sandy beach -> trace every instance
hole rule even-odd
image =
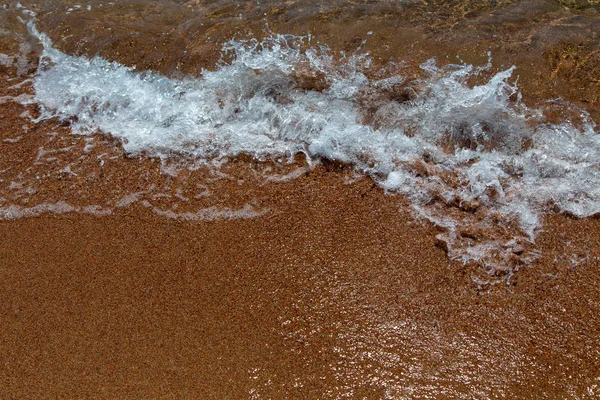
[[[397,201],[363,185],[346,187],[334,173],[325,173],[317,179],[307,178],[281,189],[278,211],[260,219],[243,221],[175,222],[140,211],[105,217],[70,215],[23,219],[0,223],[2,261],[2,385],[5,396],[17,398],[335,398],[341,396],[376,398],[592,398],[598,394],[600,300],[598,259],[600,225],[597,220],[578,221],[562,217],[549,218],[538,241],[543,257],[531,267],[520,271],[511,285],[480,294],[461,265],[449,265],[444,252],[435,246],[434,231],[414,222],[410,216],[398,210]],[[585,253],[586,260],[571,259]]]
[[[513,251],[510,269],[489,272],[483,263],[457,261],[439,235],[446,230],[416,213],[408,198],[382,187],[376,175],[360,174],[352,164],[323,159],[311,164],[306,154],[295,154],[292,160],[258,159],[244,153],[218,165],[196,163],[191,157],[162,160],[149,150],[129,155],[125,141],[103,132],[75,136],[71,129],[78,120],[42,119],[34,88],[41,45],[26,34],[21,9],[12,3],[0,11],[3,32],[0,43],[0,139],[0,397],[10,399],[80,398],[327,399],[495,399],[592,399],[600,397],[600,219],[595,215],[582,219],[549,204],[533,241]],[[375,78],[383,67],[399,60],[408,82],[418,81],[421,63],[433,56],[483,65],[492,51],[491,69],[468,80],[471,86],[514,64],[517,68],[520,92],[529,107],[545,105],[545,124],[581,119],[583,109],[591,122],[599,120],[599,5],[591,1],[409,2],[332,2],[328,4],[274,1],[266,4],[210,2],[118,2],[113,8],[59,1],[23,5],[36,13],[36,24],[64,54],[103,57],[141,71],[154,71],[173,77],[198,76],[217,65],[223,43],[235,37],[264,37],[266,20],[271,31],[307,35],[337,51],[370,51],[373,63],[364,75]],[[460,239],[472,244],[520,233],[508,222],[496,231],[460,229]],[[316,93],[327,91],[322,76],[301,71],[292,77],[298,88]],[[482,220],[488,210],[448,204],[446,213]],[[406,86],[384,95],[400,103],[412,100]],[[365,121],[374,116],[365,94],[359,101]],[[429,174],[431,163],[427,159],[413,166]],[[281,94],[275,103],[285,105],[292,101]]]

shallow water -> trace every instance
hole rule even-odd
[[[228,159],[247,155],[256,160],[290,164],[301,153],[309,170],[316,161],[347,163],[357,172],[369,176],[389,193],[399,194],[409,201],[417,218],[424,218],[446,231],[438,235],[451,259],[478,263],[489,275],[509,275],[538,256],[532,245],[545,213],[559,211],[583,218],[597,213],[600,206],[598,172],[600,147],[593,120],[586,109],[561,101],[565,119],[552,118],[557,100],[530,108],[522,98],[513,66],[494,72],[490,51],[487,63],[476,67],[461,61],[445,65],[431,57],[415,69],[404,65],[403,59],[377,64],[377,56],[364,49],[374,33],[370,30],[351,53],[328,48],[314,33],[303,36],[277,34],[262,20],[264,39],[232,39],[221,44],[220,62],[197,71],[199,77],[177,77],[177,65],[167,75],[131,67],[86,53],[103,50],[86,50],[82,56],[64,54],[37,25],[45,20],[52,24],[77,12],[84,16],[95,11],[110,18],[137,11],[143,22],[155,14],[146,3],[67,5],[51,3],[36,7],[37,13],[16,4],[14,12],[25,33],[18,32],[20,54],[5,57],[5,66],[16,66],[16,76],[26,76],[36,58],[23,65],[32,49],[37,47],[38,72],[23,86],[33,93],[3,98],[39,107],[32,121],[38,123],[55,118],[69,124],[73,134],[88,136],[79,160],[95,158],[87,152],[94,147],[92,134],[102,133],[118,139],[128,157],[142,154],[160,159],[163,164],[176,162],[183,168],[216,170]],[[4,203],[3,218],[52,212],[80,211],[103,214],[136,201],[160,214],[189,219],[194,215],[259,216],[254,197],[236,211],[228,207],[220,212],[211,207],[182,212],[157,208],[148,200],[138,199],[140,193],[155,191],[152,196],[171,197],[151,187],[108,201],[69,206],[64,197],[29,205]],[[29,201],[29,195],[43,191],[19,172],[19,177],[4,180],[9,190],[17,191],[20,202]],[[297,11],[296,18],[328,19],[330,11],[308,7]],[[52,152],[70,152],[69,146],[49,151],[40,146],[34,164],[57,159]],[[60,40],[81,44],[89,42],[89,31],[77,32],[70,26],[69,35]],[[164,23],[172,24],[181,7],[168,2],[154,7],[167,10]],[[224,17],[204,9],[194,11],[199,17],[231,23],[231,9]],[[418,6],[397,4],[394,12],[414,13]],[[79,176],[70,163],[58,171],[64,175]],[[265,16],[259,4],[248,14]],[[107,153],[100,154],[94,161],[102,167]],[[201,183],[196,183],[197,194],[206,192]],[[174,189],[180,196],[184,187]]]
[[[412,218],[436,230],[437,245],[450,260],[464,265],[475,287],[485,290],[498,283],[514,284],[520,270],[547,256],[536,242],[549,215],[562,214],[582,219],[596,215],[600,206],[600,142],[597,129],[600,62],[597,35],[600,25],[597,5],[593,1],[399,2],[230,2],[125,1],[98,3],[49,1],[13,3],[2,8],[0,109],[3,121],[0,167],[0,220],[76,213],[104,217],[132,212],[150,212],[160,217],[188,223],[229,220],[265,220],[283,215],[288,188],[334,173],[355,191],[383,190],[401,210],[409,208]],[[354,326],[339,330],[343,345],[334,349],[338,357],[348,362],[336,375],[343,382],[366,380],[393,398],[411,395],[410,382],[440,380],[438,375],[413,370],[409,380],[388,373],[399,365],[417,369],[387,346],[377,347],[375,337],[394,344],[410,330],[409,321],[393,325],[388,316],[376,313],[357,317]],[[565,255],[575,266],[591,262],[589,252]],[[281,335],[304,335],[305,326],[285,331],[294,319],[283,321]],[[328,319],[335,308],[334,294],[328,292],[326,306]],[[256,371],[253,379],[269,382],[269,373]],[[443,347],[462,355],[460,346],[448,341]],[[381,369],[368,367],[371,359],[384,365]],[[460,382],[478,378],[469,370]],[[354,393],[341,388],[333,398]],[[373,331],[356,322],[364,317]],[[445,393],[435,385],[430,394]],[[339,289],[327,285],[316,292]],[[380,206],[371,202],[374,215]],[[312,289],[299,295],[309,298]]]

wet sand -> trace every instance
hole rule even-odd
[[[577,221],[563,217],[550,217],[537,243],[544,257],[529,268],[519,271],[511,286],[498,287],[480,294],[461,265],[450,265],[443,251],[435,246],[435,230],[414,222],[412,216],[398,210],[398,202],[365,184],[352,187],[343,184],[335,172],[317,172],[315,176],[284,185],[278,210],[258,219],[204,222],[177,222],[138,211],[103,217],[75,215],[41,217],[0,223],[2,321],[0,356],[3,396],[18,398],[336,398],[593,398],[599,395],[600,361],[600,270],[600,220]]]
[[[283,175],[297,167],[268,165],[241,158],[224,167],[230,177],[206,183],[211,171],[168,173],[153,158],[127,156],[111,138],[96,134],[87,154],[85,138],[70,135],[69,126],[52,120],[34,125],[23,112],[36,115],[35,106],[0,103],[0,167],[6,179],[0,195],[25,207],[66,200],[76,208],[95,203],[115,206],[109,215],[31,213],[32,217],[0,221],[0,389],[4,398],[591,398],[600,396],[600,219],[576,220],[563,215],[548,215],[534,247],[542,257],[502,283],[490,286],[472,282],[482,273],[477,267],[451,263],[436,238],[437,228],[415,219],[399,196],[388,196],[369,179],[356,179],[347,166],[323,164],[291,181],[265,184],[257,169],[281,167]],[[403,60],[408,71],[429,57],[462,56],[466,61],[484,63],[488,48],[494,53],[494,68],[516,64],[525,101],[533,106],[556,96],[585,108],[598,119],[598,7],[587,1],[488,2],[477,8],[470,2],[420,2],[411,8],[379,2],[366,8],[355,2],[336,2],[318,7],[292,2],[276,2],[240,10],[249,18],[238,20],[239,6],[230,9],[220,3],[168,2],[153,4],[133,1],[108,13],[100,10],[86,21],[81,12],[41,14],[39,24],[63,50],[78,54],[99,54],[122,63],[172,74],[197,74],[201,68],[214,66],[221,42],[240,32],[260,36],[265,24],[258,16],[267,13],[273,31],[314,34],[334,49],[354,50],[364,38],[372,37],[365,45],[382,64],[392,57]],[[160,216],[140,200],[182,213],[204,207],[224,207],[235,210],[249,204],[264,215],[250,219],[175,220]],[[30,91],[27,85],[11,89],[21,79],[0,81],[1,96]],[[15,177],[37,184],[37,193],[7,185]],[[203,182],[217,195],[187,201]],[[2,52],[18,54],[18,45],[2,35]],[[132,27],[145,30],[139,41],[130,41]],[[131,192],[141,193],[135,204],[122,201]],[[40,2],[38,12],[61,2]],[[163,197],[151,197],[154,185]],[[16,73],[0,66],[5,77]],[[98,25],[84,30],[84,22]]]

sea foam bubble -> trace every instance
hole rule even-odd
[[[387,192],[401,194],[411,203],[415,213],[444,229],[439,236],[452,259],[478,263],[489,274],[508,276],[537,255],[530,249],[544,213],[555,209],[581,218],[600,212],[600,139],[591,120],[582,112],[582,123],[546,123],[541,112],[526,107],[513,80],[515,66],[491,75],[491,65],[476,67],[467,64],[439,66],[432,59],[421,65],[422,78],[412,81],[391,72],[383,79],[368,78],[370,62],[367,54],[333,54],[324,46],[311,46],[306,38],[275,34],[263,40],[231,41],[223,47],[232,60],[198,76],[177,80],[153,72],[136,70],[98,57],[91,58],[71,56],[54,48],[50,40],[30,23],[30,30],[44,45],[34,86],[35,98],[41,109],[39,120],[54,118],[70,121],[73,133],[85,135],[101,131],[120,139],[126,152],[136,154],[143,152],[159,158],[183,157],[210,163],[243,154],[262,160],[290,159],[302,152],[309,163],[323,159],[352,164],[356,171],[372,177]]]

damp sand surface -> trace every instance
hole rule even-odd
[[[365,187],[348,188],[334,173],[323,173],[317,181],[308,178],[289,186],[280,193],[281,210],[260,219],[204,222],[176,222],[141,211],[102,217],[80,215],[46,216],[0,223],[2,258],[2,385],[4,394],[19,398],[82,397],[105,398],[342,398],[593,398],[598,395],[600,301],[598,257],[600,226],[597,220],[578,221],[562,217],[549,218],[538,241],[544,257],[529,268],[520,271],[512,286],[478,294],[467,271],[449,263],[443,251],[435,247],[435,231],[414,223],[410,215],[398,211],[397,202]]]
[[[551,202],[541,211],[534,242],[509,250],[515,262],[508,271],[484,269],[485,264],[451,259],[444,227],[415,215],[412,198],[387,191],[377,176],[361,173],[350,163],[322,159],[311,165],[310,154],[260,159],[244,153],[212,164],[184,157],[158,158],[151,148],[131,153],[123,139],[104,132],[73,134],[82,116],[41,119],[45,108],[33,84],[40,72],[37,61],[44,48],[23,23],[23,7],[36,13],[36,25],[62,53],[82,57],[102,56],[143,75],[145,70],[175,79],[196,79],[218,69],[224,43],[230,39],[265,38],[275,32],[311,36],[312,43],[328,45],[332,54],[370,52],[371,66],[360,73],[372,80],[399,73],[409,82],[422,78],[421,64],[430,58],[484,65],[492,51],[492,67],[465,85],[483,84],[514,64],[525,105],[543,110],[545,123],[579,122],[581,109],[589,113],[588,125],[598,121],[598,6],[594,1],[406,2],[329,2],[326,6],[310,2],[137,2],[78,3],[67,1],[13,3],[1,10],[0,87],[0,284],[2,329],[0,333],[0,387],[7,398],[568,398],[600,397],[600,225],[595,215],[580,220]],[[322,75],[301,73],[295,77],[298,88],[315,93],[328,92]],[[442,203],[436,210],[478,221],[487,218],[488,211]],[[494,229],[469,229],[459,229],[461,243],[481,243],[500,234]],[[405,87],[384,94],[399,103],[411,100],[412,93]],[[500,231],[504,239],[523,236],[514,226],[506,225]],[[414,166],[417,176],[429,174],[429,160]],[[290,98],[274,96],[277,104],[287,106]],[[397,63],[398,70],[379,71]]]

